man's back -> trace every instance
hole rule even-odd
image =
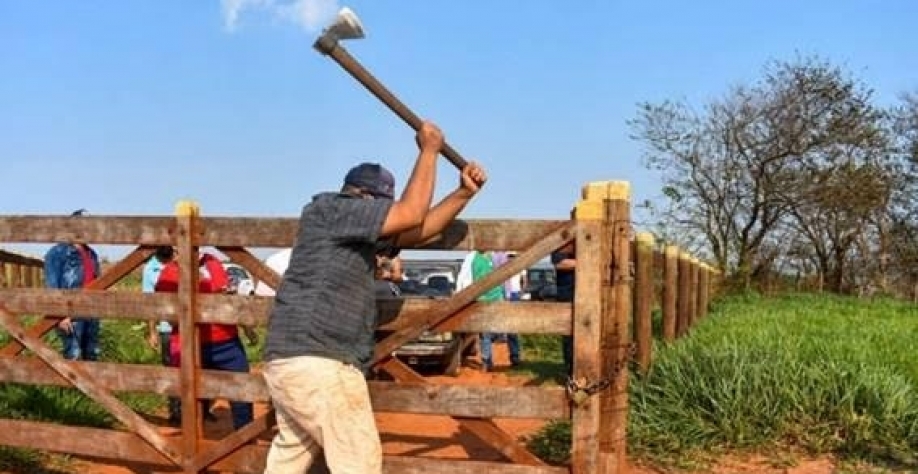
[[[365,199],[334,193],[317,195],[303,210],[297,241],[292,251],[289,265],[278,289],[269,323],[265,352],[266,360],[308,355],[326,357],[361,367],[367,363],[372,353],[376,309],[373,294],[373,275],[375,268],[375,245],[392,201],[383,199]]]

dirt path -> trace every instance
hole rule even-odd
[[[385,454],[457,459],[472,459],[488,461],[502,461],[503,457],[493,448],[482,442],[468,431],[460,429],[459,423],[447,416],[379,413],[376,418]],[[715,468],[702,471],[717,474],[758,473],[765,474],[829,474],[835,472],[835,464],[825,459],[799,462],[795,467],[774,467],[764,458],[747,459],[726,459]],[[527,377],[508,375],[500,364],[508,360],[505,344],[495,344],[496,372],[484,373],[472,367],[464,367],[459,377],[429,376],[429,380],[436,383],[482,385],[521,385],[527,382]],[[127,466],[87,460],[79,460],[73,464],[73,472],[83,474],[136,474],[141,471],[134,470]],[[538,419],[496,419],[496,423],[503,429],[517,438],[530,435],[543,426],[546,420]],[[205,423],[205,438],[216,439],[226,436],[232,429],[228,409],[225,403],[218,401],[214,411],[219,418],[219,422]],[[660,474],[666,471],[640,466],[633,466],[630,474]],[[160,431],[169,436],[176,436],[180,433],[174,428],[162,427]],[[264,406],[258,406],[255,411],[264,410]]]

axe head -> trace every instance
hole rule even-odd
[[[329,54],[337,45],[340,40],[361,39],[365,36],[362,24],[356,14],[349,7],[343,7],[338,13],[333,23],[324,29],[322,33],[313,46],[324,54]]]

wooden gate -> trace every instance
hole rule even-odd
[[[431,250],[515,250],[519,256],[445,301],[409,300],[379,304],[383,317],[398,316],[384,328],[392,333],[378,343],[373,361],[396,381],[369,381],[375,411],[448,415],[505,456],[506,462],[462,461],[400,456],[386,456],[384,467],[386,473],[452,473],[587,474],[624,472],[627,405],[627,365],[632,347],[629,331],[631,315],[630,206],[627,182],[600,182],[587,185],[569,220],[457,220],[437,240],[422,247]],[[19,315],[93,314],[105,319],[170,320],[191,337],[182,337],[182,353],[196,354],[196,323],[264,325],[272,302],[271,298],[197,294],[197,248],[212,246],[272,287],[278,285],[279,277],[247,249],[291,246],[296,236],[297,219],[201,217],[194,203],[182,202],[173,217],[77,216],[0,216],[0,242],[52,243],[73,241],[134,246],[133,250],[84,290],[0,288],[0,324],[15,340],[0,350],[0,382],[73,386],[94,399],[120,421],[121,429],[106,430],[0,418],[0,444],[149,464],[158,471],[194,473],[212,470],[261,473],[268,446],[256,439],[274,426],[272,411],[219,441],[202,441],[198,398],[269,402],[268,392],[260,375],[201,370],[199,361],[178,368],[64,360],[40,339],[58,320],[49,316],[27,329],[21,325]],[[574,335],[575,391],[563,386],[510,387],[434,385],[389,354],[425,330]],[[576,241],[578,255],[575,302],[570,303],[477,303],[478,295],[539,261],[570,240]],[[573,439],[571,467],[549,467],[493,422],[493,418],[571,419]],[[157,245],[176,245],[182,270],[179,291],[173,295],[107,290],[150,257]],[[121,391],[153,392],[182,397],[182,438],[168,438],[112,394]],[[35,357],[21,355],[27,348]]]

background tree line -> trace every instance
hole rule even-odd
[[[644,144],[646,165],[662,173],[664,199],[648,205],[659,237],[710,258],[736,286],[746,288],[777,283],[842,292],[878,292],[918,297],[918,118],[918,93],[905,93],[891,106],[878,106],[869,86],[849,71],[819,57],[799,57],[789,61],[773,61],[766,64],[758,81],[729,88],[723,95],[696,108],[681,100],[639,104],[638,114],[630,123],[634,138]]]

